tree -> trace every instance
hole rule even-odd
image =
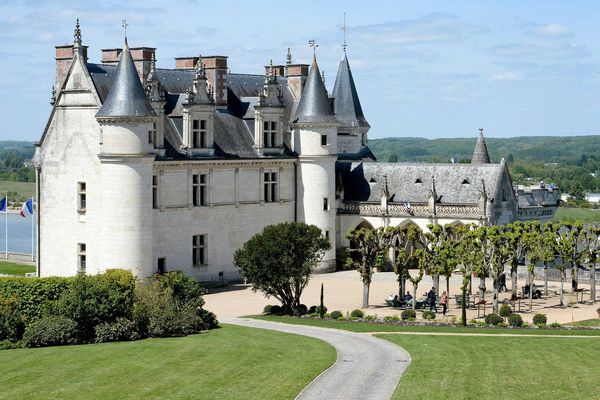
[[[361,227],[353,230],[347,233],[346,238],[350,243],[349,253],[359,254],[357,258],[347,258],[347,265],[351,266],[356,268],[360,274],[363,284],[363,302],[362,307],[366,309],[369,305],[369,297],[370,285],[377,260],[380,253],[386,251],[384,235],[385,228],[379,228],[376,230]]]
[[[564,307],[564,282],[566,279],[566,268],[568,264],[573,265],[575,261],[573,257],[576,251],[577,244],[577,240],[574,234],[576,232],[571,229],[571,225],[567,223],[552,230],[555,235],[555,242],[556,240],[555,248],[561,259],[561,262],[556,264],[556,267],[561,273],[560,301],[560,305]]]
[[[446,277],[446,289],[448,296],[450,292],[449,287],[449,280],[458,264],[456,251],[457,241],[455,237],[455,230],[453,226],[449,225],[438,225],[428,224],[429,232],[425,233],[428,244],[431,267],[431,271],[434,276],[434,285],[439,293],[439,275]]]
[[[398,229],[399,240],[394,243],[400,244],[394,266],[394,270],[398,276],[398,280],[407,279],[413,284],[413,309],[416,309],[416,292],[419,284],[423,277],[426,263],[426,255],[424,252],[425,245],[423,233],[420,228],[414,225],[409,226]],[[419,269],[417,275],[413,276],[408,272],[411,267]]]
[[[459,227],[457,232],[460,238],[457,250],[461,257],[461,270],[463,277],[461,287],[462,296],[461,309],[461,317],[462,325],[466,327],[466,308],[467,294],[471,279],[472,274],[481,262],[481,252],[477,242],[477,238],[474,232],[477,227],[475,224],[470,224]]]
[[[543,248],[544,243],[543,240],[543,233],[540,225],[538,221],[533,221],[528,223],[528,227],[525,231],[523,239],[526,244],[527,253],[529,260],[528,270],[529,276],[530,288],[528,296],[529,300],[529,311],[532,311],[532,302],[534,290],[535,268],[538,262],[542,261],[543,257],[545,256]]]
[[[507,244],[508,239],[505,227],[497,226],[492,226],[487,228],[486,236],[485,238],[488,246],[489,268],[489,273],[493,280],[493,287],[494,291],[493,300],[493,312],[498,315],[499,308],[498,304],[499,288],[499,278],[505,269],[505,265],[510,258],[510,255]]]
[[[388,162],[391,163],[397,163],[398,161],[398,156],[395,154],[391,154],[388,158]]]
[[[507,249],[510,255],[509,259],[509,263],[511,267],[512,295],[517,296],[517,274],[519,261],[524,258],[527,250],[526,246],[527,244],[523,239],[527,226],[518,220],[506,226],[505,234],[507,241]]]
[[[600,254],[600,227],[590,224],[589,224],[584,227],[582,240],[583,244],[583,249],[585,256],[585,261],[589,264],[590,276],[590,298],[593,303],[596,303],[596,281],[595,277],[596,273],[596,263]]]
[[[234,263],[252,285],[252,291],[262,291],[267,297],[271,296],[279,300],[285,313],[292,313],[300,304],[300,297],[309,280],[311,273],[331,246],[318,227],[296,222],[266,226],[262,232],[255,235],[234,253]]]

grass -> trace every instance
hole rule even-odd
[[[396,389],[393,399],[565,399],[597,399],[600,392],[600,362],[600,340],[583,341],[566,338],[480,337],[389,335],[380,335],[382,339],[388,340],[406,349],[410,354],[412,361]]]
[[[569,324],[570,325],[584,327],[600,327],[600,318],[598,319],[594,319],[579,321]]]
[[[583,336],[600,336],[600,330],[589,330],[581,329],[577,330],[557,329],[519,329],[476,327],[451,327],[445,326],[409,325],[403,326],[390,324],[370,323],[354,321],[341,321],[325,319],[322,320],[309,318],[286,317],[276,316],[251,316],[252,318],[278,322],[282,322],[297,325],[303,325],[316,326],[346,330],[354,332],[412,332],[419,333],[423,332],[430,333],[458,333],[481,334],[495,334],[499,335],[506,334],[539,335],[560,335]]]
[[[176,399],[274,399],[293,398],[315,377],[335,361],[336,353],[333,347],[316,339],[272,331],[226,325],[209,333],[178,338],[150,339],[140,341],[0,351],[0,399],[161,399],[165,398]]]
[[[554,221],[573,221],[577,220],[581,221],[585,223],[600,223],[600,209],[573,208],[569,207],[558,207],[557,211],[554,217]]]
[[[3,197],[7,192],[16,192],[20,196],[26,198],[33,197],[35,193],[35,182],[22,182],[4,181],[0,181],[0,193]],[[9,198],[10,203],[16,200]]]
[[[25,276],[26,273],[35,272],[37,267],[29,265],[21,264],[5,261],[0,261],[0,274],[12,275],[21,276]]]

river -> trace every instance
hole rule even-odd
[[[6,237],[5,221],[7,221],[8,227],[8,249],[9,253],[20,253],[31,254],[32,250],[32,223],[31,219],[34,218],[33,227],[35,229],[35,219],[36,215],[28,215],[26,219],[22,217],[17,213],[9,213],[5,219],[5,213],[0,213],[0,253],[4,253],[5,249]],[[34,232],[34,247],[35,245],[35,231]]]

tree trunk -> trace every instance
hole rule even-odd
[[[450,276],[446,276],[446,291],[449,298],[450,296],[450,286],[449,279],[450,281]]]
[[[499,298],[498,300],[499,292],[499,281],[498,279],[494,279],[494,286],[493,305],[493,313],[498,315],[499,311]]]
[[[592,303],[596,303],[596,269],[595,262],[591,262],[590,277],[590,294]]]
[[[413,283],[413,302],[412,309],[416,311],[417,292],[418,287],[418,283]]]
[[[368,281],[363,281],[363,301],[362,308],[368,308],[369,306],[369,298],[370,282]]]
[[[573,263],[573,266],[571,271],[572,279],[572,290],[575,291],[575,289],[578,289],[578,271],[579,267],[577,263]]]
[[[461,313],[461,321],[463,326],[467,325],[466,315],[466,311],[467,291],[467,286],[466,282],[463,282],[462,288],[462,292]]]
[[[518,264],[515,266],[511,266],[511,276],[512,286],[511,291],[512,289],[512,293],[516,298],[517,292],[517,288],[518,282],[517,284],[518,272]]]
[[[439,288],[439,284],[440,280],[439,278],[439,274],[434,274],[432,278],[433,278],[433,287],[435,288],[436,292],[436,293],[440,293]]]
[[[531,313],[532,309],[532,300],[534,289],[534,275],[531,271],[529,274],[529,283],[530,287],[529,294],[529,310]]]
[[[565,271],[561,271],[561,277],[560,296],[560,306],[563,306],[564,308],[563,294],[564,296],[564,284],[566,272],[566,269]]]
[[[544,288],[545,292],[544,294],[547,298],[548,294],[548,277],[547,272],[548,274],[548,268],[547,263],[544,263]]]
[[[485,282],[485,278],[486,277],[480,276],[480,281],[478,289],[479,289],[479,301],[484,300],[485,296],[486,286]]]

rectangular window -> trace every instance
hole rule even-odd
[[[158,258],[158,264],[157,273],[161,275],[165,273],[166,258]]]
[[[84,182],[78,182],[77,186],[78,190],[78,212],[83,213],[87,212],[86,211],[86,183]]]
[[[324,211],[328,211],[329,209],[329,205],[328,198],[324,198],[323,201],[323,209]]]
[[[86,269],[86,244],[84,243],[78,243],[77,245],[78,257],[78,271],[81,273],[85,273]]]
[[[207,174],[196,174],[192,176],[192,184],[193,206],[207,206],[207,188],[208,190],[207,181]]]
[[[208,135],[207,120],[192,120],[192,148],[207,148]]]
[[[153,175],[152,180],[152,203],[153,209],[158,209],[159,207],[158,186],[158,177],[157,175]]]
[[[271,121],[263,121],[263,147],[277,147],[277,122]]]
[[[327,135],[321,135],[321,145],[323,146],[327,145]]]
[[[155,138],[157,129],[157,123],[155,122],[153,122],[153,126],[151,130],[149,130],[148,135],[148,143],[151,144],[155,142]]]
[[[207,243],[207,235],[194,235],[192,241],[192,251],[193,265],[203,265],[207,264],[207,253],[206,255],[207,247],[206,249]]]
[[[274,202],[278,200],[277,195],[277,173],[273,172],[264,172],[264,202]]]
[[[325,231],[325,237],[328,242],[330,238],[330,236],[329,231]]]

